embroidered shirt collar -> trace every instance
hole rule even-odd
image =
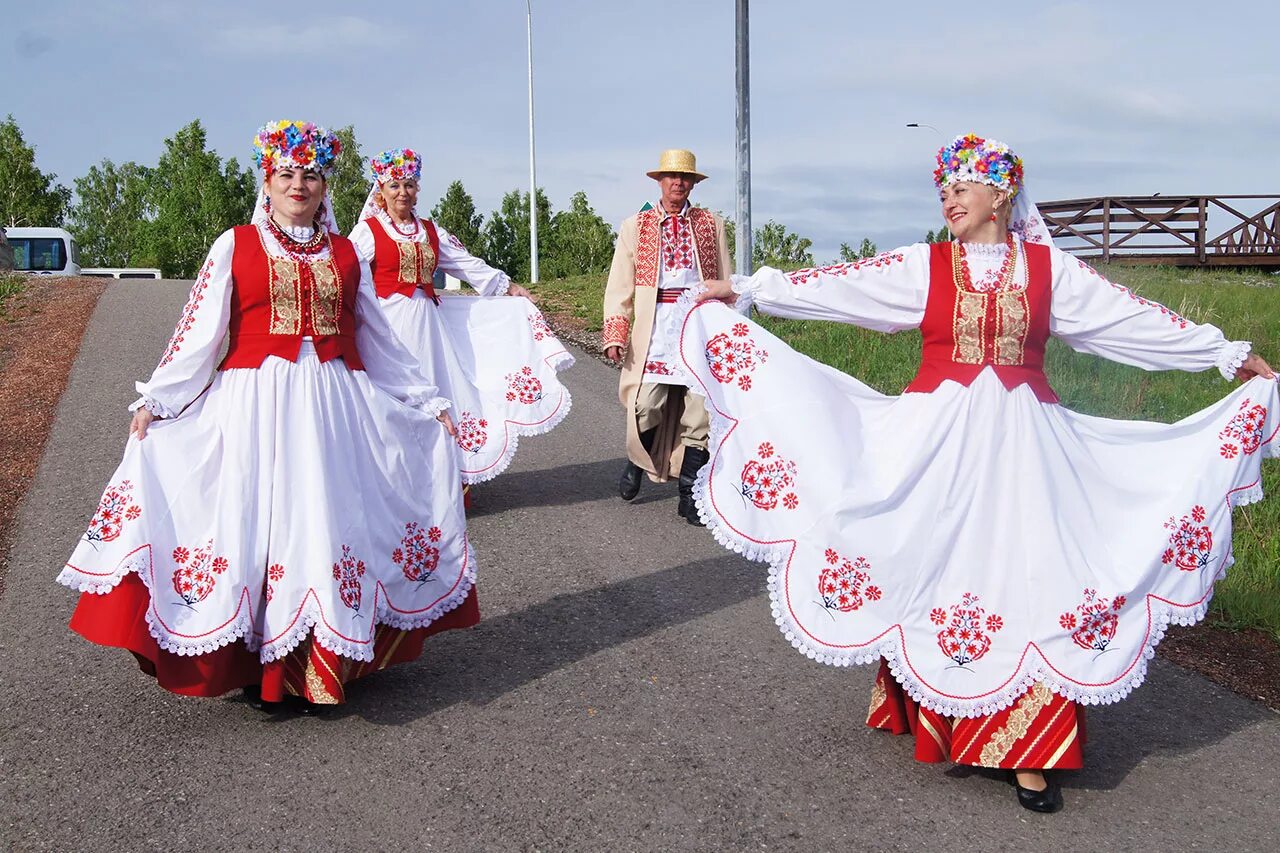
[[[660,222],[665,222],[670,216],[677,216],[682,219],[686,219],[691,208],[690,202],[686,200],[685,204],[678,214],[672,214],[668,212],[660,201],[654,207],[659,211],[660,217]]]

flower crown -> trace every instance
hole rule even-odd
[[[391,180],[420,180],[422,165],[421,156],[411,149],[402,148],[386,151],[372,158],[370,162],[373,176],[379,185]]]
[[[294,168],[311,169],[326,177],[332,173],[342,149],[342,142],[336,135],[313,123],[282,120],[269,123],[260,128],[253,141],[255,147],[254,160],[268,178],[279,168]]]
[[[939,189],[956,182],[968,181],[986,184],[1009,192],[1011,198],[1017,195],[1023,185],[1023,162],[1007,145],[1001,142],[970,134],[956,137],[950,144],[940,149],[937,155],[937,167],[934,173],[934,182]]]

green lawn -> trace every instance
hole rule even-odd
[[[1280,367],[1280,275],[1251,272],[1192,271],[1169,268],[1114,266],[1099,269],[1105,276],[1198,322],[1211,322],[1223,328],[1229,338],[1253,341],[1255,350]],[[1046,370],[1064,405],[1081,412],[1111,417],[1174,421],[1219,400],[1230,388],[1215,370],[1196,374],[1173,372],[1150,373],[1074,352],[1051,340]],[[1273,463],[1264,466],[1264,485],[1270,500],[1237,511],[1234,543],[1237,565],[1218,589],[1213,603],[1216,619],[1237,627],[1260,627],[1280,639],[1280,467]],[[919,361],[919,332],[885,335],[835,323],[795,321],[756,316],[763,325],[798,350],[856,376],[885,393],[898,393],[911,378]],[[577,328],[600,330],[604,276],[582,276],[537,284],[541,307],[549,314],[570,317]]]

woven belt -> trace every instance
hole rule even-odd
[[[681,296],[686,292],[686,289],[663,289],[659,288],[657,296],[657,302],[661,304],[672,304],[678,301]]]

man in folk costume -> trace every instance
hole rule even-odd
[[[674,149],[662,152],[658,168],[646,174],[660,183],[660,203],[627,219],[621,224],[604,299],[603,344],[607,358],[623,365],[618,394],[627,416],[627,449],[629,460],[618,485],[621,498],[632,501],[639,492],[642,471],[657,483],[678,475],[679,495],[678,513],[691,524],[701,524],[692,494],[697,471],[707,462],[708,417],[701,398],[687,390],[670,360],[678,354],[674,312],[681,293],[700,282],[728,275],[732,268],[723,218],[707,210],[691,206],[688,199],[694,185],[707,177],[697,171],[693,152]]]

